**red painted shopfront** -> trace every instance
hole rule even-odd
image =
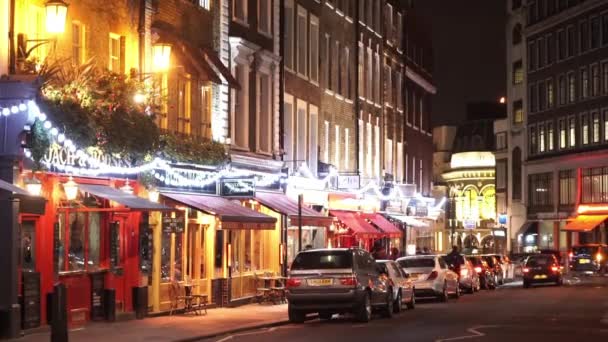
[[[73,327],[94,319],[104,319],[111,306],[115,306],[115,313],[133,312],[133,288],[144,286],[148,284],[145,263],[148,251],[143,238],[148,232],[148,211],[170,209],[125,192],[125,181],[108,178],[73,178],[77,190],[75,199],[67,199],[65,185],[70,179],[66,176],[50,173],[40,173],[35,176],[42,184],[42,196],[47,199],[44,215],[20,214],[22,247],[31,250],[26,262],[22,262],[22,274],[38,272],[40,276],[40,320],[43,325],[47,322],[47,297],[53,290],[53,285],[59,281],[67,286],[68,323]],[[134,192],[138,191],[138,185],[131,182]],[[25,178],[33,177],[29,173]]]

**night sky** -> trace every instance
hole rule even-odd
[[[414,7],[431,22],[434,53],[434,81],[438,91],[433,100],[433,125],[452,124],[464,120],[466,113],[466,103],[477,101],[496,101],[506,93],[505,48],[506,0],[417,0]]]

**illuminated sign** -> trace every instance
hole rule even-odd
[[[222,179],[220,187],[220,195],[223,196],[248,197],[255,197],[255,185],[253,179]]]
[[[499,224],[500,224],[504,225],[507,224],[507,215],[505,214],[501,214],[500,216],[499,214],[498,220]]]
[[[598,204],[592,205],[594,204],[590,204],[586,205],[579,205],[576,211],[580,214],[588,214],[595,213],[600,214],[608,213],[608,204]]]
[[[359,189],[360,185],[360,179],[359,175],[338,175],[337,180],[337,185],[338,189]]]
[[[476,227],[476,223],[478,223],[474,220],[473,220],[468,219],[463,221],[463,227],[466,229],[475,229]]]
[[[62,166],[70,166],[84,168],[88,167],[91,168],[95,167],[100,164],[113,166],[116,167],[126,167],[130,166],[127,162],[122,159],[111,155],[105,154],[100,150],[92,147],[87,149],[86,153],[81,151],[54,143],[53,142],[42,159],[42,162],[49,165]]]
[[[492,152],[484,152],[479,151],[475,152],[464,152],[456,153],[451,156],[451,160],[450,165],[452,169],[456,168],[487,167],[491,167],[495,166],[495,158]]]

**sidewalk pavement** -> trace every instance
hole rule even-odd
[[[266,305],[252,304],[234,308],[225,308],[209,309],[207,315],[177,314],[143,319],[109,323],[89,323],[84,328],[69,332],[69,342],[85,341],[90,342],[109,342],[167,341],[178,342],[195,341],[200,339],[258,328],[280,325],[288,323],[287,304],[277,305]],[[50,332],[36,334],[28,335],[12,341],[19,342],[50,342]]]

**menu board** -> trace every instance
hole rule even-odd
[[[104,279],[105,275],[102,271],[97,273],[91,273],[91,310],[90,312],[91,320],[96,321],[105,319],[104,300]]]
[[[176,217],[172,217],[167,215],[168,216],[163,216],[162,221],[162,229],[163,233],[180,233],[184,231],[185,229],[185,219],[183,215],[180,215]]]
[[[23,329],[29,329],[39,327],[41,322],[40,311],[41,308],[40,303],[40,274],[37,272],[23,272],[22,277],[23,277],[22,300],[22,325]]]
[[[120,265],[120,221],[115,221],[110,224],[110,267],[113,272],[117,274],[116,270]]]

